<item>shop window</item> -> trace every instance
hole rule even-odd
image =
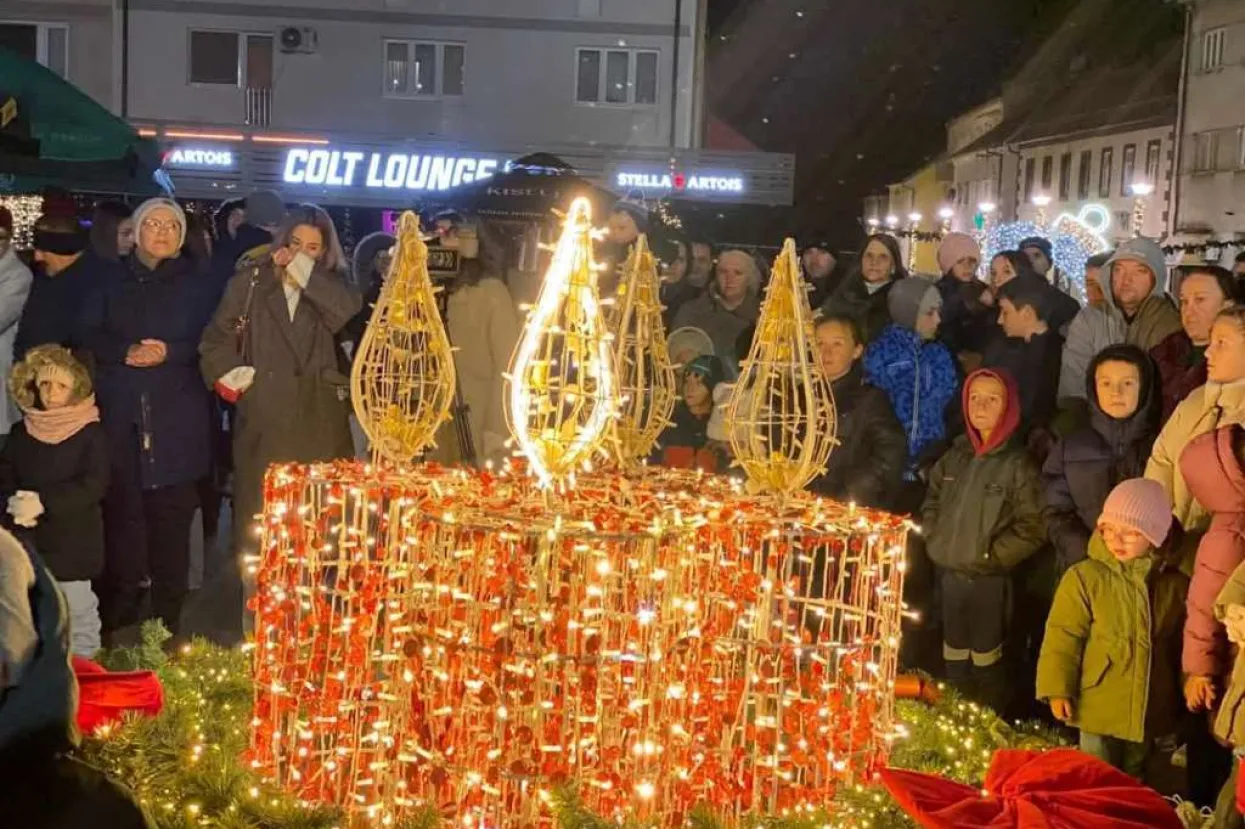
[[[583,104],[631,105],[644,106],[656,105],[658,100],[658,52],[649,50],[605,49],[579,48],[576,52],[576,102]]]
[[[241,38],[237,32],[190,30],[189,35],[189,82],[195,84],[240,86],[241,68],[240,52]]]
[[[409,98],[461,97],[464,89],[465,49],[462,44],[388,40],[384,46],[384,93],[386,97]]]
[[[68,26],[60,24],[14,22],[0,22],[0,47],[14,52],[21,56],[45,66],[63,78],[68,77]]]
[[[1202,71],[1207,72],[1222,68],[1223,64],[1224,49],[1226,34],[1226,29],[1222,27],[1217,27],[1204,32],[1202,40],[1202,61],[1201,65]]]
[[[1048,195],[1051,188],[1053,176],[1053,156],[1048,155],[1042,159],[1041,178],[1041,187],[1044,194]]]
[[[1077,196],[1079,200],[1085,200],[1090,197],[1092,178],[1092,163],[1093,155],[1092,150],[1086,150],[1081,152],[1079,162]]]
[[[1103,198],[1109,198],[1111,195],[1111,189],[1113,177],[1113,147],[1104,147],[1101,152],[1101,156],[1099,180],[1099,196]]]

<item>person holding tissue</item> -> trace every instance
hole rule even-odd
[[[104,639],[145,620],[144,586],[150,581],[151,611],[172,634],[179,635],[182,605],[188,590],[191,527],[200,502],[196,483],[208,474],[211,398],[197,377],[197,346],[211,309],[211,288],[193,261],[181,255],[188,223],[180,205],[167,198],[152,198],[135,210],[136,246],[114,275],[100,282],[82,304],[82,340],[95,365],[95,385],[103,427],[108,438],[110,480],[104,506],[106,556],[104,576],[99,583]]]
[[[314,462],[354,456],[349,424],[350,392],[349,370],[335,338],[362,307],[361,295],[345,280],[345,260],[330,216],[316,205],[303,205],[290,212],[268,255],[244,267],[232,278],[199,346],[201,372],[206,384],[238,407],[233,440],[235,471],[233,505],[236,555],[242,556],[254,541],[253,518],[262,508],[262,478],[269,464],[276,462]]]
[[[66,598],[70,619],[71,652],[90,659],[101,646],[99,604],[90,582],[104,570],[104,531],[101,505],[108,485],[109,471],[106,441],[88,372],[65,347],[45,345],[32,348],[11,373],[8,386],[23,414],[23,420],[15,424],[0,453],[0,493],[7,498],[7,512],[18,534],[27,533]]]

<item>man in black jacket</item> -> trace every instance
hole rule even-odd
[[[44,344],[58,344],[73,349],[81,345],[79,314],[83,299],[97,288],[119,266],[87,252],[89,238],[86,229],[72,216],[44,215],[34,225],[34,260],[40,266],[33,279],[31,290],[20,319],[14,345],[14,361],[22,359],[30,348]]]
[[[1063,340],[1050,324],[1052,290],[1042,281],[1028,276],[1009,281],[999,291],[999,321],[1005,336],[994,341],[983,356],[983,367],[1005,369],[1019,382],[1022,430],[1029,435],[1048,428],[1055,413],[1059,373]]]

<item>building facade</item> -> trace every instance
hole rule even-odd
[[[500,3],[490,0],[464,0],[436,11],[412,0],[280,0],[262,5],[208,0],[129,0],[127,115],[135,121],[347,133],[487,145],[545,142],[688,148],[698,142],[700,48],[705,23],[702,0],[528,0]]]
[[[1193,0],[1186,3],[1189,12],[1183,90],[1179,190],[1179,205],[1173,230],[1179,233],[1230,239],[1245,236],[1245,0]]]
[[[44,65],[81,89],[102,105],[115,112],[119,98],[119,76],[114,71],[114,0],[0,0],[0,48],[6,48]]]

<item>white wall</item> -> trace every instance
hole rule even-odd
[[[1245,129],[1245,3],[1241,0],[1204,0],[1195,4],[1187,60],[1185,119],[1183,127],[1182,167],[1180,201],[1176,225],[1177,232],[1206,233],[1222,236],[1245,232],[1245,156],[1241,148],[1242,133]],[[1203,70],[1203,55],[1206,32],[1220,27],[1224,27],[1223,66],[1207,71]],[[1218,150],[1209,164],[1200,164],[1195,150],[1200,135],[1212,136]]]
[[[541,142],[661,146],[669,145],[674,0],[526,0],[501,3],[490,0],[467,0],[434,4],[404,0],[290,0],[267,4],[178,0],[131,0],[130,118],[212,125],[244,124],[244,91],[239,88],[188,84],[188,31],[197,28],[274,34],[287,25],[313,26],[318,32],[318,52],[310,55],[276,53],[271,129],[364,133],[415,138],[435,137],[480,144]],[[623,46],[659,50],[658,101],[655,106],[612,107],[575,104],[576,48]],[[433,101],[390,99],[383,95],[384,39],[416,39],[460,43],[465,45],[464,96]],[[686,36],[681,40],[678,146],[689,146],[695,131],[692,124],[696,33],[701,27],[697,0],[682,0]]]
[[[1025,197],[1024,183],[1027,160],[1033,159],[1035,164],[1034,191],[1051,196],[1053,201],[1046,209],[1047,218],[1052,221],[1061,213],[1077,214],[1086,203],[1103,204],[1111,213],[1113,218],[1111,235],[1118,239],[1129,237],[1131,216],[1135,198],[1121,189],[1124,147],[1131,144],[1136,147],[1136,164],[1133,182],[1144,178],[1147,149],[1151,141],[1160,141],[1158,174],[1154,183],[1155,191],[1148,199],[1142,234],[1159,239],[1166,235],[1166,212],[1170,206],[1174,127],[1159,127],[1024,148],[1020,150],[1014,181],[1018,217],[1024,219],[1033,219],[1038,211]],[[1079,199],[1078,190],[1080,160],[1082,151],[1089,151],[1091,160],[1090,191],[1087,199]],[[1099,190],[1102,152],[1105,147],[1112,147],[1112,172],[1109,195],[1103,196]],[[1068,198],[1061,200],[1059,191],[1060,159],[1064,153],[1072,153],[1072,167]],[[1052,157],[1052,174],[1050,187],[1042,187],[1042,164],[1045,157]]]
[[[68,80],[110,110],[117,111],[114,102],[112,43],[112,0],[0,0],[0,23],[29,23],[62,24],[68,26]]]

